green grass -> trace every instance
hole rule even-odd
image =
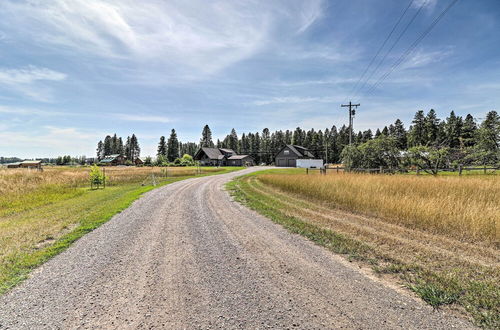
[[[194,177],[195,176],[186,176],[163,179],[157,186],[148,185],[144,186],[137,183],[131,183],[107,187],[106,189],[92,190],[85,188],[54,187],[42,188],[23,198],[35,202],[31,205],[23,207],[21,202],[12,204],[0,217],[0,294],[4,293],[28,277],[29,273],[40,265],[68,248],[72,243],[109,220],[115,215],[130,206],[132,202],[148,191],[174,182]],[[214,173],[199,175],[197,177],[231,172],[242,168],[230,167]]]
[[[454,305],[463,311],[465,315],[472,318],[477,325],[487,328],[500,328],[500,286],[494,279],[495,270],[463,269],[450,270],[445,267],[441,269],[406,263],[385,254],[374,245],[353,238],[347,235],[327,229],[303,219],[287,214],[287,204],[279,202],[281,198],[273,198],[254,189],[250,183],[250,179],[262,174],[273,173],[287,174],[291,175],[304,172],[294,169],[271,170],[256,172],[238,178],[228,183],[226,187],[236,200],[281,225],[291,232],[303,236],[335,253],[343,255],[349,260],[363,263],[373,268],[376,273],[383,274],[392,274],[405,286],[414,292],[432,306],[436,308],[447,305]]]

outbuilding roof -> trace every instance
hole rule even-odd
[[[238,160],[243,159],[248,157],[252,157],[249,155],[234,155],[230,157],[229,156],[228,160]]]

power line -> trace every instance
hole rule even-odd
[[[371,86],[367,92],[367,95],[373,92],[377,86],[378,86],[407,58],[409,54],[411,54],[418,45],[431,31],[437,24],[445,15],[459,0],[453,0],[436,18],[431,24],[410,46],[400,57],[387,72],[383,75]]]
[[[377,51],[375,55],[371,60],[367,67],[366,67],[364,71],[349,94],[351,94],[350,95],[356,91],[356,89],[361,81],[365,76],[368,71],[371,67],[375,60],[378,56],[392,35],[398,26],[408,10],[411,6],[415,0],[411,0],[408,5],[403,12],[382,44]]]
[[[390,48],[385,54],[383,58],[380,60],[375,68],[371,73],[365,80],[363,84],[354,95],[355,96],[361,91],[362,91],[368,82],[372,77],[378,70],[385,60],[389,54],[395,47],[403,36],[414,21],[426,4],[427,4],[428,0],[425,0],[420,6],[411,19],[407,24],[405,27],[398,36]]]

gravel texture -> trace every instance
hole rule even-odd
[[[255,168],[233,173],[185,180],[149,192],[130,207],[96,230],[77,241],[72,247],[34,271],[29,279],[0,298],[0,329],[146,328],[150,329],[273,328],[321,329],[332,328],[378,329],[385,328],[426,329],[473,328],[469,323],[436,310],[406,294],[372,279],[341,258],[301,237],[290,233],[278,225],[233,201],[223,189],[224,183],[236,176],[259,169]]]

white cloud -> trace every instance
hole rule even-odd
[[[42,68],[31,65],[21,68],[14,69],[12,68],[0,68],[0,86],[2,86],[15,91],[33,99],[44,102],[52,101],[52,90],[43,83],[49,81],[61,81],[66,79],[67,75],[63,73],[46,68]]]
[[[109,117],[120,119],[118,120],[133,121],[148,122],[167,123],[172,121],[168,118],[169,117],[150,115],[142,115],[122,114],[113,114]]]
[[[45,80],[54,81],[58,81],[66,79],[66,74],[48,69],[49,68],[41,68],[34,66],[29,66],[19,69],[8,69],[6,68],[0,69],[0,84],[16,85],[19,84],[31,84],[36,82]]]
[[[260,106],[276,104],[288,104],[311,103],[325,103],[338,102],[338,98],[328,97],[307,97],[289,96],[284,97],[274,97],[270,99],[253,101],[251,104],[253,105]]]
[[[454,52],[449,48],[447,49],[427,52],[420,50],[415,53],[408,59],[402,64],[401,69],[406,69],[417,68],[422,67],[434,63],[439,62],[446,58],[450,56]]]
[[[424,7],[425,8],[429,10],[433,10],[435,7],[438,1],[439,0],[415,0],[412,5],[413,8],[418,8],[423,5]]]
[[[282,29],[284,25],[290,34],[303,32],[321,16],[322,0],[302,1],[298,0],[264,1],[215,1],[195,0],[191,1],[82,0],[57,0],[49,1],[33,0],[28,2],[22,1],[3,1],[0,5],[0,18],[8,28],[29,36],[38,44],[61,46],[84,53],[105,57],[131,59],[145,63],[161,63],[179,71],[178,63],[194,70],[200,75],[214,73],[234,63],[247,58],[260,51],[273,36],[277,29]]]

